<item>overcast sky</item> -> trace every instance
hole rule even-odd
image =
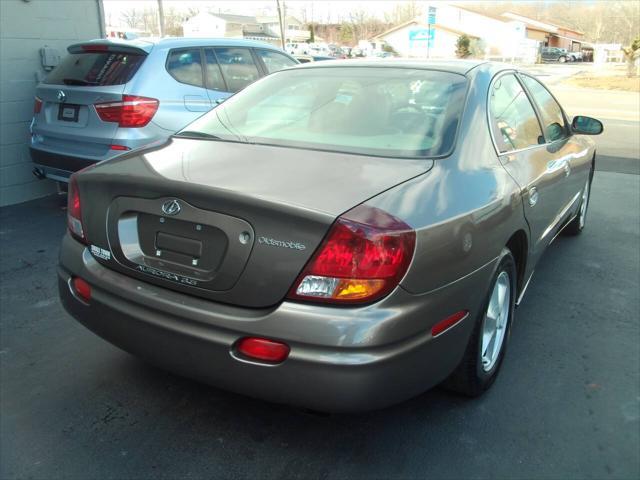
[[[371,15],[383,19],[384,13],[392,11],[395,5],[405,3],[401,1],[375,0],[364,1],[341,1],[337,0],[323,1],[297,0],[286,0],[287,13],[302,19],[302,13],[306,11],[307,20],[310,21],[313,14],[313,21],[326,22],[337,22],[343,19],[348,19],[350,12],[365,9]],[[249,0],[221,1],[199,0],[163,0],[164,9],[172,7],[178,10],[186,10],[190,7],[197,7],[203,10],[209,9],[223,13],[233,13],[241,15],[276,15],[276,0],[265,0],[261,1]],[[157,0],[103,0],[106,15],[108,20],[110,14],[114,23],[119,19],[120,13],[133,7],[141,9],[145,7],[156,8]]]

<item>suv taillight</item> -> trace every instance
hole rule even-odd
[[[94,105],[97,113],[101,120],[107,122],[116,122],[121,127],[135,128],[146,126],[151,120],[155,114],[159,106],[159,100],[152,98],[127,95],[123,95],[122,100],[114,102],[99,103]]]
[[[86,243],[86,239],[81,218],[81,206],[79,192],[76,179],[75,174],[70,177],[70,180],[68,185],[67,214],[68,227],[72,235],[81,242]]]
[[[41,112],[43,104],[43,102],[40,98],[36,96],[34,99],[34,114],[38,114]]]
[[[340,217],[332,226],[327,236],[296,281],[288,296],[291,299],[343,304],[372,302],[388,294],[396,287],[406,272],[413,256],[415,245],[415,231],[405,223],[393,216],[379,209],[365,206],[358,206]]]

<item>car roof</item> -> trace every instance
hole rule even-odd
[[[131,40],[118,39],[114,38],[98,39],[82,42],[82,44],[108,44],[135,47],[150,53],[155,45],[168,48],[192,47],[207,46],[227,46],[263,48],[281,51],[278,47],[268,43],[254,40],[223,38],[195,38],[173,37],[160,38],[150,37],[144,37]]]
[[[335,62],[321,62],[321,66],[317,63],[308,63],[294,68],[336,68],[349,66],[368,67],[399,68],[406,68],[427,69],[445,71],[464,75],[474,68],[487,62],[480,60],[435,60],[423,59],[387,58],[367,59],[360,59],[342,60]]]

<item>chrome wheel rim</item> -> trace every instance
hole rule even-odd
[[[510,313],[511,295],[511,284],[509,275],[506,271],[502,271],[499,275],[495,283],[483,321],[482,330],[481,361],[484,372],[490,371],[494,366],[498,359],[503,345]]]
[[[590,185],[587,179],[583,192],[579,215],[579,226],[581,230],[584,227],[586,219],[586,213],[587,209],[590,190]]]

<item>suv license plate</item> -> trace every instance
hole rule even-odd
[[[79,114],[79,105],[60,104],[58,112],[58,120],[69,122],[78,122]]]

